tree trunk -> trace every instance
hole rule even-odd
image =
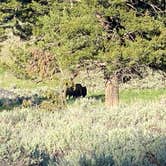
[[[117,106],[119,103],[119,89],[118,80],[116,76],[115,75],[112,79],[107,81],[105,89],[105,104],[107,108],[112,108],[110,107]]]

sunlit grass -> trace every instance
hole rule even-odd
[[[53,88],[53,89],[57,87],[57,81],[56,79],[50,80],[45,80],[42,82],[38,82],[37,84],[37,81],[19,79],[17,78],[12,74],[8,72],[5,72],[0,66],[0,87],[9,89],[14,87],[16,88],[24,91],[25,89],[31,91],[38,89],[41,89],[42,87],[49,88]],[[160,97],[165,95],[166,97],[166,88],[159,88],[153,89],[155,88],[148,89],[150,88],[139,89],[139,86],[136,90],[136,87],[135,89],[129,88],[131,89],[121,89],[120,87],[120,101],[129,103],[133,101],[140,100],[146,100],[146,101],[150,100],[154,100]],[[87,85],[88,94],[88,98],[94,98],[98,100],[104,101],[104,89],[103,84],[99,89],[95,91],[94,90],[92,91]],[[73,101],[69,101],[69,103],[73,103]],[[103,87],[103,89],[100,88]]]
[[[162,88],[156,89],[120,89],[120,106],[110,109],[106,109],[104,105],[104,89],[98,89],[101,90],[97,92],[89,91],[88,96],[77,100],[69,100],[67,106],[64,110],[54,111],[49,112],[47,109],[40,109],[37,105],[36,107],[22,108],[22,106],[13,108],[10,110],[2,110],[0,113],[0,165],[36,165],[53,166],[57,165],[64,166],[95,166],[122,165],[126,166],[131,165],[142,165],[149,166],[153,165],[147,156],[147,153],[152,155],[154,160],[158,162],[163,166],[166,162],[165,157],[166,153],[165,148],[166,144],[165,139],[166,141],[166,99],[166,89]],[[10,89],[15,86],[16,87],[15,92],[19,91],[23,92],[27,90],[32,94],[42,87],[49,88],[56,88],[56,81],[54,80],[37,84],[30,80],[22,80],[15,77],[11,74],[0,70],[0,87]]]
[[[120,90],[120,96],[119,96],[121,104],[122,103],[130,103],[135,102],[139,100],[146,101],[156,100],[162,96],[165,96],[166,98],[166,88],[160,88],[156,89],[126,89]],[[104,102],[104,92],[98,92],[100,93],[88,94],[89,98],[94,98],[98,100],[100,100]]]
[[[0,87],[3,88],[11,88],[15,87],[19,89],[27,89],[32,90],[37,88],[46,86],[49,87],[56,88],[57,82],[57,80],[53,79],[55,80],[47,80],[39,81],[39,83],[36,79],[35,81],[28,79],[20,79],[16,77],[12,74],[8,72],[4,72],[0,67]]]
[[[17,108],[12,111],[4,111],[0,113],[0,120],[1,124],[0,129],[0,161],[4,161],[12,165],[17,165],[21,161],[23,165],[33,164],[40,165],[59,165],[86,166],[115,165],[139,165],[152,166],[151,160],[147,158],[146,154],[151,153],[162,166],[166,161],[165,157],[166,153],[165,149],[166,143],[166,122],[166,102],[164,98],[161,98],[156,101],[150,102],[141,101],[130,104],[122,104],[118,107],[110,109],[106,109],[98,100],[92,99],[81,99],[76,101],[65,110],[61,110],[53,112],[49,112],[46,110],[41,110],[35,107],[26,109]]]
[[[147,101],[150,100],[155,100],[159,98],[161,96],[166,96],[166,87],[165,89],[163,88],[159,89],[126,89],[121,91],[120,94],[120,100],[122,100],[124,102],[131,102],[139,100]]]

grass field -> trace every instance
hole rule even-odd
[[[8,72],[5,72],[1,67],[0,69],[0,87],[2,88],[9,89],[9,90],[14,88],[12,87],[16,87],[16,89],[23,91],[31,91],[40,89],[45,88],[51,88],[55,89],[56,87],[56,80],[47,80],[43,82],[36,83],[35,81],[27,80],[22,80],[17,78],[12,74]],[[128,103],[139,100],[154,100],[161,96],[166,94],[166,88],[165,86],[156,88],[140,88],[140,90],[138,85],[138,88],[133,88],[135,89],[129,88],[125,88],[120,89],[120,99],[122,102],[126,102]],[[100,100],[104,101],[104,85],[99,86],[100,88],[101,89],[91,90],[90,84],[87,88],[88,88],[88,96],[89,98],[92,97],[98,100]],[[101,82],[102,82],[103,85],[105,83],[101,79],[97,80],[96,79],[97,85]],[[86,85],[89,84],[85,82],[84,84]],[[101,88],[102,86],[102,90]]]
[[[67,110],[63,110],[54,112],[49,112],[45,110],[40,110],[36,108],[28,108],[26,109],[16,108],[12,111],[4,111],[0,113],[0,120],[1,124],[0,129],[0,160],[1,165],[45,165],[79,165],[83,166],[118,165],[147,165],[147,166],[159,164],[164,166],[166,162],[166,122],[166,102],[164,98],[151,102],[136,102],[129,105],[125,104],[121,104],[118,108],[114,108],[110,110],[104,108],[101,103],[97,104],[98,101],[91,99],[85,99],[79,100],[69,106]]]
[[[61,166],[156,166],[166,166],[166,88],[159,88],[157,89],[124,89],[120,90],[120,105],[111,109],[106,109],[104,105],[104,97],[103,92],[99,93],[89,93],[88,97],[68,102],[67,108],[63,110],[49,112],[47,109],[43,109],[36,107],[23,108],[22,106],[13,107],[11,110],[1,110],[0,115],[0,165],[3,166]],[[21,92],[25,90],[32,92],[39,88],[52,86],[47,84],[48,83],[35,84],[31,81],[17,79],[13,76],[9,77],[9,74],[5,75],[5,72],[0,71],[0,87],[10,89],[14,86],[17,86],[16,90]]]

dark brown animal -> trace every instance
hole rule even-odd
[[[85,97],[87,94],[87,90],[86,86],[82,86],[81,84],[75,84],[74,88],[73,86],[69,87],[66,88],[65,94],[66,98],[69,97],[67,98],[72,98]]]

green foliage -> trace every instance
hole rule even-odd
[[[12,73],[13,73],[19,78],[29,78],[28,75],[26,68],[27,68],[28,62],[30,60],[31,56],[30,52],[24,48],[16,48],[11,50],[12,52],[13,53],[11,59],[12,57],[13,62],[9,67]]]
[[[14,0],[10,1],[7,1],[1,2],[0,7],[0,26],[1,26],[5,29],[11,29],[15,35],[21,36],[19,37],[22,39],[26,39],[24,40],[30,39],[30,38],[32,35],[32,30],[37,20],[37,17],[43,15],[47,14],[49,9],[48,4],[46,3],[41,4],[41,1],[21,1]]]
[[[35,28],[35,34],[41,36],[43,36],[43,41],[39,41],[39,43],[38,43],[41,47],[45,47],[49,49],[55,55],[59,65],[61,68],[63,70],[70,67],[71,65],[71,68],[75,67],[76,64],[80,62],[81,59],[92,58],[93,58],[97,55],[98,51],[98,47],[99,46],[95,45],[96,40],[96,36],[98,36],[102,33],[98,34],[97,33],[97,26],[93,26],[91,25],[95,24],[93,15],[89,15],[90,9],[87,10],[89,11],[83,10],[84,11],[79,13],[79,10],[81,10],[83,6],[78,5],[76,9],[76,7],[71,9],[66,7],[66,9],[64,6],[64,10],[60,5],[59,9],[51,11],[49,15],[41,18],[40,22],[39,20],[39,24],[40,30],[39,27]]]
[[[40,18],[38,22],[38,26],[35,27],[34,34],[37,36],[42,36],[43,40],[38,42],[38,46],[39,45],[48,49],[55,54],[60,66],[62,67],[62,69],[71,67],[75,69],[76,64],[81,63],[86,59],[96,59],[99,61],[103,61],[107,63],[107,68],[109,71],[116,70],[120,68],[128,67],[136,65],[142,65],[142,64],[162,69],[165,69],[165,59],[162,57],[165,57],[165,42],[164,36],[165,28],[162,21],[158,19],[154,19],[151,15],[138,16],[132,11],[128,12],[124,7],[124,3],[121,1],[114,1],[107,7],[103,6],[104,2],[95,1],[91,2],[83,1],[84,2],[76,3],[71,9],[71,6],[65,2],[61,4],[55,2],[53,7],[50,11],[49,15]],[[108,34],[105,32],[99,24],[95,16],[96,11],[104,13],[111,16],[119,13],[121,19],[121,23],[125,28],[125,30],[121,30],[117,33],[115,31],[115,37],[110,40],[107,39]],[[124,35],[129,32],[137,32],[136,40],[134,42],[127,39],[125,41],[125,46],[120,46],[120,36]],[[161,43],[164,47],[160,47]],[[118,4],[123,4],[122,6]],[[102,7],[99,9],[100,5]],[[93,3],[94,5],[90,5]]]
[[[46,100],[44,101],[40,104],[40,108],[43,110],[52,111],[56,111],[64,109],[66,105],[64,93],[63,95],[63,92],[60,91],[59,93],[58,90],[53,90],[49,89],[41,93],[42,97]]]
[[[132,1],[112,0],[114,1],[107,0],[101,1],[102,0],[80,1],[54,1],[50,0],[38,1],[18,1],[14,0],[9,2],[5,1],[0,5],[1,13],[0,19],[1,21],[2,29],[12,28],[14,33],[25,39],[29,39],[33,36],[34,47],[39,47],[52,54],[61,74],[64,76],[64,70],[77,70],[78,66],[83,64],[87,59],[96,60],[99,62],[103,61],[106,65],[107,73],[111,73],[119,69],[123,69],[127,67],[146,65],[155,68],[165,70],[166,66],[165,53],[166,44],[165,46],[165,18],[163,15],[163,11],[165,4],[163,1],[139,1],[135,3]],[[101,13],[108,23],[103,23],[95,16],[96,12]],[[117,25],[110,25],[114,23],[108,21],[112,18],[116,18],[118,20]],[[105,25],[114,27],[110,31],[107,31]],[[121,25],[121,29],[117,27]]]

